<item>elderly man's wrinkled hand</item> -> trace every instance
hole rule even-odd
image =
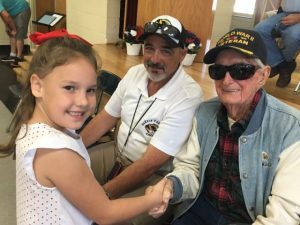
[[[164,186],[162,191],[163,195],[161,204],[158,206],[152,209],[147,213],[154,218],[157,218],[164,214],[167,209],[170,200],[173,196],[173,184],[172,180],[165,178],[163,179],[166,179],[166,182]],[[149,187],[146,191],[150,191],[152,190],[150,189],[154,187]]]

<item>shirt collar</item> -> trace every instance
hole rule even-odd
[[[258,90],[255,95],[253,99],[250,107],[248,111],[243,118],[236,122],[232,125],[232,130],[237,129],[243,132],[246,130],[254,112],[260,100],[262,95],[262,91],[260,90]],[[220,109],[217,115],[217,119],[218,123],[221,128],[222,129],[227,132],[230,132],[228,118],[227,110],[223,104],[220,106]],[[240,131],[239,134],[237,135],[241,135]]]

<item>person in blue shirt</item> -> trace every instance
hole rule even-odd
[[[4,23],[6,28],[6,32],[9,37],[10,41],[10,55],[6,56],[1,59],[2,62],[9,62],[14,67],[18,67],[18,63],[22,60],[22,55],[24,44],[24,39],[27,39],[28,26],[31,14],[31,10],[29,5],[26,0],[0,0],[0,16]]]
[[[275,85],[282,88],[288,86],[291,80],[291,76],[296,68],[296,58],[300,50],[300,0],[280,0],[277,5],[282,7],[278,10],[277,14],[270,17],[262,21],[255,26],[255,30],[260,34],[267,48],[267,63],[272,67],[271,73],[269,77],[273,77],[279,74],[279,77]],[[281,39],[280,45],[278,45],[276,40],[279,36]]]

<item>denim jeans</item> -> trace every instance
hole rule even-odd
[[[171,224],[174,225],[227,225],[231,223],[231,221],[227,219],[221,214],[207,201],[205,199],[202,195],[200,195],[194,204],[184,215],[177,219]]]
[[[255,30],[260,34],[266,46],[267,52],[267,63],[272,67],[276,66],[283,61],[291,61],[295,59],[300,48],[300,23],[294,25],[288,26],[280,25],[280,21],[282,17],[289,15],[285,12],[281,13],[277,14],[266,19],[262,21],[255,26]],[[279,48],[275,39],[271,36],[271,32],[275,25],[277,26],[280,32],[282,37],[283,47],[282,49]]]

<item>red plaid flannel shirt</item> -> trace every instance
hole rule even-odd
[[[226,217],[232,221],[237,222],[246,222],[251,223],[252,221],[247,212],[242,191],[240,178],[238,157],[239,153],[238,144],[239,138],[246,129],[254,111],[261,97],[261,91],[258,91],[255,96],[248,112],[244,118],[234,123],[230,130],[226,108],[222,105],[218,113],[217,118],[219,129],[219,137],[218,142],[211,157],[205,172],[205,180],[203,192],[206,199]]]

